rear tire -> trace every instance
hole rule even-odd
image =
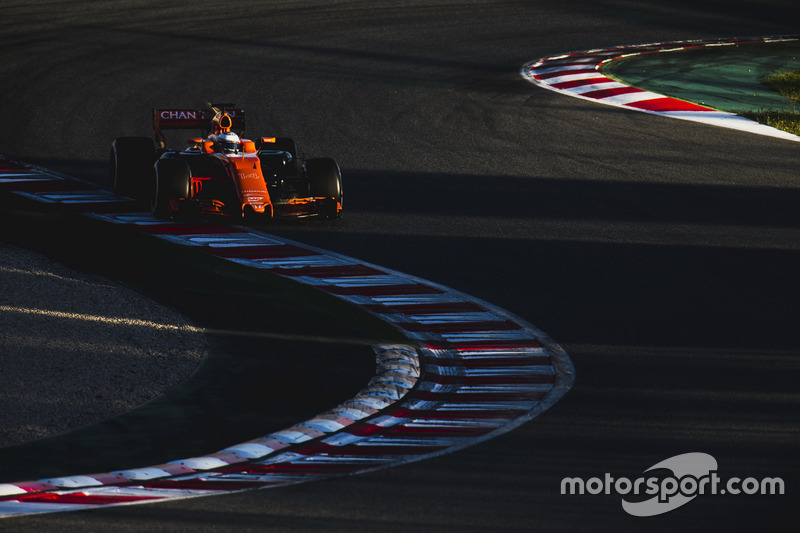
[[[302,172],[308,183],[310,197],[325,197],[320,214],[325,218],[330,219],[340,218],[341,214],[338,209],[339,204],[343,205],[343,189],[341,171],[335,160],[329,158],[307,159],[302,168]]]
[[[114,140],[111,146],[109,171],[112,189],[115,194],[132,198],[140,202],[147,200],[149,190],[154,174],[153,166],[156,160],[156,152],[153,140],[146,137],[122,137]]]
[[[155,167],[155,185],[151,202],[151,211],[158,218],[166,219],[174,216],[178,213],[171,205],[171,200],[189,199],[191,195],[191,173],[188,163],[181,159],[162,159],[157,160]]]

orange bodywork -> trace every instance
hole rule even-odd
[[[237,197],[240,203],[240,212],[244,213],[249,207],[255,213],[270,216],[274,215],[273,207],[262,171],[254,141],[242,139],[242,152],[235,154],[226,154],[215,152],[213,141],[200,138],[190,138],[189,142],[194,144],[196,150],[213,155],[223,163],[232,182]],[[219,213],[223,211],[225,206],[221,201],[213,199],[198,199],[197,203],[200,210],[209,213]],[[193,198],[202,192],[205,184],[218,178],[199,176],[191,176],[191,192]]]
[[[239,155],[225,155],[229,169],[243,212],[249,206],[255,213],[272,215],[272,205],[265,181],[263,176],[259,158],[256,154],[254,144],[251,153],[247,151],[247,143],[253,144],[251,141],[245,141],[245,151]]]
[[[307,198],[296,198],[288,200],[283,206],[282,215],[302,217],[311,215],[317,212],[320,205],[329,198],[325,197],[309,197]],[[342,210],[341,202],[337,202],[336,210],[337,216]]]
[[[153,128],[157,151],[163,152],[162,158],[177,158],[185,160],[189,168],[190,189],[188,197],[182,197],[187,189],[178,184],[177,189],[181,197],[168,199],[170,216],[186,212],[239,216],[257,214],[267,217],[288,216],[301,218],[322,215],[328,218],[338,218],[342,210],[341,177],[338,165],[328,157],[309,161],[333,162],[332,175],[321,177],[315,175],[317,179],[336,179],[333,196],[318,196],[319,192],[328,191],[329,184],[315,190],[306,174],[306,162],[298,169],[296,147],[292,138],[260,137],[258,150],[254,141],[237,137],[245,131],[245,112],[231,104],[209,104],[209,109],[153,109]],[[162,131],[199,128],[203,136],[189,139],[189,147],[179,152],[167,149],[167,140]],[[292,168],[291,173],[281,174],[282,170]],[[262,169],[262,160],[266,169],[267,177]],[[285,159],[276,161],[276,156]]]

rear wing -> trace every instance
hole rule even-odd
[[[230,116],[232,120],[231,129],[242,133],[245,129],[245,114],[244,109],[236,108],[234,104],[212,104],[210,109],[199,110],[195,109],[153,109],[153,124],[154,138],[164,148],[165,140],[162,132],[166,130],[191,129],[198,129],[204,138],[212,130],[212,121],[217,114],[222,112]]]

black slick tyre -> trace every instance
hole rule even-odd
[[[308,182],[310,196],[323,199],[320,215],[328,219],[332,219],[340,217],[338,206],[343,203],[343,188],[341,172],[335,160],[329,158],[307,159],[301,171]]]
[[[110,155],[109,174],[113,192],[118,195],[130,197],[140,202],[147,200],[154,173],[153,165],[156,159],[156,152],[153,139],[145,137],[122,137],[114,140],[111,147]]]
[[[173,217],[177,212],[172,209],[170,200],[188,199],[191,195],[191,173],[188,163],[181,159],[168,159],[162,158],[155,163],[155,185],[150,206],[153,214],[158,218],[164,219]]]

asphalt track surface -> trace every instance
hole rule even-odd
[[[4,2],[0,64],[5,130],[0,153],[103,183],[109,142],[118,135],[147,134],[151,107],[192,105],[205,99],[234,101],[249,110],[248,132],[292,136],[308,154],[336,156],[346,175],[347,217],[338,227],[283,224],[271,229],[277,234],[445,284],[503,307],[543,329],[566,349],[576,366],[576,386],[548,412],[506,435],[456,453],[391,470],[297,487],[151,505],[15,519],[3,523],[4,531],[397,530],[777,530],[798,518],[798,311],[800,156],[796,143],[615,109],[540,90],[522,79],[518,70],[527,61],[575,50],[669,40],[795,33],[800,10],[794,2],[420,2],[295,2],[222,5],[205,1],[168,8],[157,2]],[[616,495],[563,496],[558,491],[565,476],[635,476],[662,459],[696,450],[716,457],[721,476],[783,477],[787,496],[703,496],[668,514],[650,518],[628,517]]]

